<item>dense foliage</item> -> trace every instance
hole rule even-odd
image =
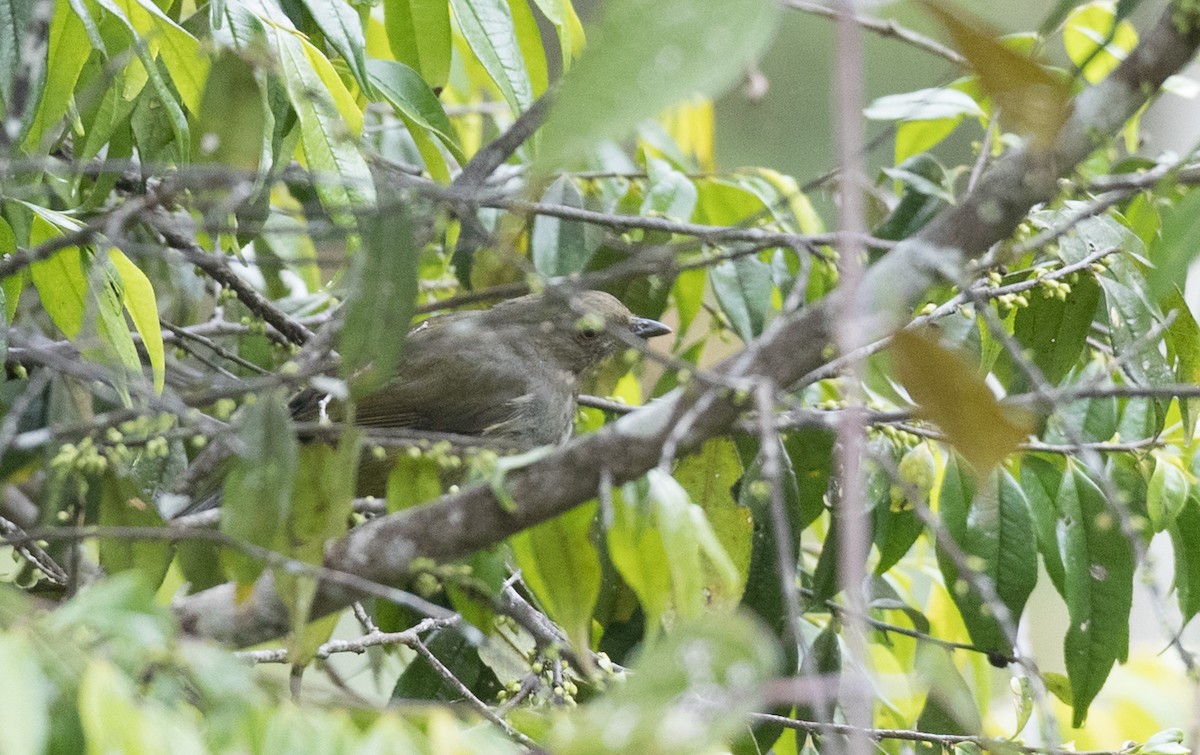
[[[1195,86],[1175,75],[1200,42],[1200,20],[1190,2],[1172,2],[1157,25],[1139,2],[1062,2],[1030,33],[1003,36],[946,2],[919,1],[948,44],[864,17],[840,20],[857,34],[881,32],[962,68],[947,85],[857,103],[841,90],[843,164],[807,184],[764,166],[716,172],[711,98],[729,90],[766,50],[783,13],[829,15],[804,1],[612,0],[586,32],[569,0],[213,0],[0,0],[0,344],[7,352],[0,424],[0,752],[360,751],[791,752],[831,746],[1053,748],[1068,740],[1137,752],[1181,752],[1181,721],[1114,691],[1113,669],[1130,659],[1130,609],[1152,537],[1163,532],[1174,550],[1173,582],[1146,589],[1167,639],[1200,613],[1199,327],[1181,292],[1196,246],[1197,172],[1186,157],[1139,153],[1139,117],[1151,97]],[[569,446],[509,457],[465,437],[292,422],[287,398],[308,385],[353,402],[404,359],[403,333],[426,317],[538,290],[606,289],[640,315],[671,322],[674,342],[617,358],[592,377]],[[1050,631],[1028,601],[1042,579],[1066,606],[1061,661],[1033,657]],[[879,176],[863,176],[859,117],[886,125],[895,160]],[[354,497],[359,455],[390,464],[386,500]],[[1184,640],[1138,679],[1159,686],[1194,659]],[[175,515],[219,492],[221,511]]]

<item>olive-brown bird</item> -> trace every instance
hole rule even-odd
[[[527,450],[538,446],[561,443],[571,435],[580,377],[610,355],[643,339],[670,333],[672,329],[658,321],[634,316],[618,299],[601,291],[584,291],[570,295],[554,294],[524,296],[501,303],[488,310],[463,312],[432,318],[409,333],[394,378],[377,390],[357,400],[352,421],[361,427],[402,428],[460,434],[498,440],[510,450]],[[291,403],[294,420],[343,420],[341,406],[327,400],[324,393],[311,389],[296,396]]]
[[[672,332],[659,321],[634,316],[618,299],[604,292],[586,291],[573,294],[530,295],[503,302],[488,310],[456,313],[428,319],[409,334],[403,348],[395,376],[377,390],[355,401],[354,424],[371,428],[400,428],[457,434],[495,440],[502,451],[521,451],[565,441],[571,435],[580,377],[611,354],[640,340]],[[345,421],[344,407],[324,392],[310,388],[296,395],[289,404],[295,421]],[[359,465],[357,494],[383,496],[393,460],[364,457]],[[220,492],[200,496],[174,517],[220,506]]]

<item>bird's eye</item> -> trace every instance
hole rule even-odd
[[[582,317],[576,322],[575,327],[577,333],[580,338],[584,340],[592,340],[599,336],[604,330],[604,323],[603,319],[595,315],[590,314]]]

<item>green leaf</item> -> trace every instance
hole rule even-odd
[[[1148,485],[1146,504],[1147,511],[1152,528],[1156,532],[1161,532],[1171,525],[1182,510],[1190,494],[1190,486],[1186,475],[1176,459],[1163,454],[1154,453],[1155,466]]]
[[[25,34],[32,6],[18,0],[6,0],[0,3],[0,71],[5,72],[0,75],[0,111],[8,113],[9,117],[21,117],[22,113],[12,112],[15,104],[12,100],[14,80],[21,68],[19,57],[24,45]]]
[[[287,511],[282,537],[278,542],[280,549],[290,558],[314,565],[322,564],[326,545],[347,532],[352,509],[356,474],[361,448],[357,432],[347,432],[342,435],[336,449],[326,444],[307,443],[299,449],[299,462],[294,485],[295,494]],[[276,586],[280,596],[288,607],[292,622],[292,634],[289,645],[289,659],[301,666],[311,660],[319,646],[328,639],[338,620],[336,614],[309,623],[312,601],[317,591],[317,581],[311,576],[282,569],[276,571]]]
[[[344,226],[352,225],[351,213],[373,207],[375,203],[374,181],[369,168],[325,82],[313,65],[301,40],[283,30],[276,30],[273,36],[286,91],[299,121],[300,141],[306,167],[324,178],[316,182],[316,192],[324,208],[337,223]]]
[[[1127,54],[1137,45],[1138,37],[1136,30],[1128,21],[1117,21],[1117,8],[1111,0],[1094,0],[1075,7],[1069,14],[1062,32],[1064,48],[1072,63],[1081,67],[1084,78],[1090,83],[1096,83],[1103,79],[1124,60]]]
[[[436,95],[414,70],[400,63],[375,59],[368,61],[367,68],[372,84],[378,92],[394,109],[420,127],[434,134],[460,163],[465,164],[467,159],[457,141],[456,132]]]
[[[240,449],[225,480],[220,525],[221,532],[232,538],[265,548],[274,547],[279,532],[288,515],[298,464],[298,444],[290,428],[290,415],[283,397],[277,393],[263,396],[242,409],[238,418]],[[265,567],[261,560],[237,551],[222,551],[222,561],[242,590],[251,585]]]
[[[411,212],[406,199],[387,212],[378,213],[363,222],[363,249],[354,261],[353,281],[347,296],[345,325],[341,336],[342,378],[352,382],[352,393],[357,396],[365,395],[392,377],[416,303],[420,249],[416,238]]]
[[[741,589],[741,575],[705,516],[704,509],[690,501],[687,491],[671,476],[652,470],[643,481],[626,484],[614,501],[614,521],[608,532],[609,553],[618,571],[638,596],[647,615],[647,625],[651,634],[659,629],[659,621],[668,607],[680,618],[699,616],[711,598],[731,603]]]
[[[123,303],[141,339],[151,366],[155,390],[161,394],[164,386],[165,374],[165,357],[161,326],[159,322],[157,303],[153,287],[148,277],[118,249],[111,248],[108,255],[122,283]]]
[[[389,513],[394,513],[434,499],[442,494],[440,465],[436,459],[424,454],[415,456],[403,453],[397,456],[387,482],[387,507]]]
[[[125,68],[126,97],[143,94],[140,102],[144,124],[152,124],[154,134],[171,132],[170,159],[187,160],[190,147],[190,131],[184,107],[196,114],[208,69],[208,59],[200,57],[198,42],[168,18],[151,2],[148,7],[139,0],[95,0],[128,34],[127,49],[137,56],[138,63]],[[139,144],[142,159],[167,160],[166,156],[157,152],[168,147],[165,139],[163,144]],[[160,69],[158,62],[160,51],[163,64],[176,88],[172,89]],[[150,93],[142,90],[147,81],[150,85]],[[153,118],[144,108],[154,109]],[[149,96],[156,104],[151,106]]]
[[[601,577],[600,560],[590,536],[597,506],[594,501],[512,536],[510,542],[524,580],[539,600],[549,616],[563,628],[573,648],[578,652],[589,648],[592,617],[600,591]]]
[[[169,75],[183,105],[194,114],[199,115],[201,99],[209,69],[209,57],[202,53],[199,41],[171,19],[150,0],[96,0],[104,7],[120,18],[124,18],[139,40],[144,41],[150,55],[161,60]]]
[[[1096,315],[1101,293],[1100,287],[1092,277],[1083,274],[1072,286],[1070,294],[1064,301],[1056,297],[1044,297],[1033,291],[1028,307],[1018,308],[1015,321],[1014,335],[1049,382],[1056,386],[1081,359],[1092,322]]]
[[[365,55],[366,42],[361,20],[350,4],[339,0],[301,0],[331,47],[340,54],[360,86],[365,91],[369,89]]]
[[[899,165],[917,155],[927,152],[946,138],[958,127],[962,120],[961,116],[957,117],[931,120],[903,121],[896,126],[896,131],[893,162]]]
[[[1114,663],[1126,660],[1129,643],[1129,620],[1132,597],[1134,563],[1132,547],[1121,531],[1100,490],[1074,462],[1070,462],[1057,498],[1063,516],[1057,528],[1065,573],[1065,597],[1071,622],[1064,641],[1065,662],[1073,694],[1073,726],[1077,728],[1083,724],[1090,704],[1102,687]]]
[[[0,283],[5,298],[3,311],[6,324],[12,322],[28,273],[22,272],[3,279]],[[0,257],[14,253],[17,248],[15,234],[9,222],[0,216]]]
[[[661,630],[663,621],[671,602],[671,564],[660,533],[655,525],[653,517],[634,490],[626,486],[614,493],[612,521],[607,528],[606,539],[609,556],[618,573],[635,593],[645,615],[646,636],[655,637]]]
[[[426,646],[453,674],[455,678],[482,699],[492,699],[502,687],[494,672],[480,657],[479,649],[471,644],[461,633],[452,629],[438,629],[426,638]],[[391,693],[391,699],[396,701],[433,700],[448,702],[459,702],[462,698],[461,693],[449,684],[447,680],[419,656],[409,663],[398,679]],[[390,749],[395,743],[389,743],[389,747],[383,752],[394,751]]]
[[[886,95],[878,98],[865,108],[863,114],[867,119],[881,121],[928,121],[946,119],[954,119],[969,116],[982,119],[988,117],[975,100],[963,92],[949,88],[933,88],[898,94]]]
[[[397,60],[420,72],[421,78],[433,87],[443,87],[448,80],[451,60],[452,40],[449,5],[446,0],[384,0],[384,23],[390,47]],[[378,61],[369,61],[368,68],[372,64]]]
[[[780,658],[777,645],[758,623],[745,615],[712,613],[701,619],[679,623],[672,631],[641,654],[624,684],[614,686],[608,693],[561,716],[548,738],[546,749],[559,755],[595,755],[599,753],[685,753],[712,751],[713,743],[724,741],[744,730],[744,717],[761,703],[764,683],[778,671]],[[702,713],[694,705],[695,699],[704,699],[704,711],[720,711],[719,715]],[[680,725],[663,725],[678,720]]]
[[[535,96],[511,11],[506,0],[450,0],[450,6],[469,47],[499,89],[514,113],[520,113],[529,108]]]
[[[549,77],[547,61],[540,30],[527,0],[507,0],[516,36],[526,68],[532,93],[536,97],[542,95],[548,87]]]
[[[133,570],[147,589],[154,590],[161,584],[174,554],[171,544],[165,540],[143,540],[114,537],[99,539],[99,559],[101,567],[109,574]],[[99,526],[120,527],[162,527],[163,523],[151,501],[146,500],[138,485],[109,471],[102,479],[98,521]]]
[[[564,79],[555,108],[545,127],[536,171],[544,173],[564,163],[577,162],[603,140],[624,138],[642,121],[653,117],[674,103],[697,94],[716,95],[733,85],[765,48],[775,29],[778,8],[766,0],[730,0],[720,3],[673,0],[645,3],[638,0],[616,0],[603,5],[603,16],[584,55]],[[613,82],[624,82],[626,86],[614,87]]]
[[[1005,469],[997,469],[978,485],[972,480],[973,473],[954,456],[947,464],[940,497],[940,514],[947,533],[967,559],[967,565],[978,578],[989,580],[1014,625],[1020,620],[1025,603],[1037,581],[1037,555],[1033,526],[1028,503],[1021,488]],[[960,572],[960,567],[939,542],[938,561],[948,587],[974,643],[986,649],[1009,653],[1012,646],[984,595]]]
[[[570,0],[533,0],[545,16],[554,26],[557,33],[562,55],[562,71],[569,70],[573,62],[582,52],[586,42],[583,27]]]
[[[638,214],[645,216],[658,216],[685,222],[690,221],[697,205],[698,191],[695,183],[682,173],[674,169],[666,161],[651,159],[646,162],[649,184]]]
[[[769,266],[753,255],[745,255],[735,259],[723,261],[709,268],[709,281],[721,310],[729,320],[733,329],[744,342],[748,343],[762,333],[771,306],[773,285]]]
[[[916,726],[917,731],[941,734],[960,735],[975,735],[982,729],[982,722],[972,691],[955,664],[948,649],[927,643],[917,643],[915,665],[921,680],[928,686],[928,693]],[[932,746],[913,748],[923,755],[940,754],[943,748]]]
[[[34,642],[23,632],[7,632],[0,635],[0,751],[8,753],[45,753],[50,734],[52,702],[55,695],[55,686],[40,667],[39,644]]]
[[[264,137],[268,117],[253,68],[241,56],[226,51],[216,58],[208,77],[202,99],[202,105],[192,132],[192,153],[198,162],[211,162],[251,174],[256,173],[263,157]]]
[[[872,510],[873,524],[873,541],[879,553],[879,560],[873,573],[883,575],[900,561],[924,530],[924,524],[916,512],[916,506],[927,506],[930,492],[936,475],[936,462],[929,443],[921,443],[906,452],[899,463],[900,481],[918,494],[918,500],[908,500],[903,493],[896,495],[892,490],[889,473],[884,473],[888,489],[886,501],[876,501]]]
[[[1037,536],[1037,543],[1048,575],[1060,595],[1065,595],[1065,572],[1057,538],[1057,529],[1060,513],[1057,501],[1058,493],[1063,484],[1064,468],[1057,458],[1053,461],[1031,454],[1025,454],[1021,457],[1020,482],[1028,503]]]
[[[1169,206],[1162,221],[1161,237],[1150,246],[1150,258],[1155,266],[1149,275],[1149,295],[1152,300],[1158,301],[1175,286],[1182,286],[1189,266],[1200,251],[1200,223],[1195,222],[1200,213],[1200,190],[1189,190],[1183,197]]]
[[[1178,286],[1162,299],[1167,316],[1174,316],[1166,334],[1166,341],[1168,358],[1174,365],[1175,382],[1189,384],[1200,384],[1200,329]],[[1197,420],[1200,416],[1200,398],[1180,398],[1179,406],[1183,421],[1185,439],[1192,438]]]
[[[24,148],[32,154],[43,154],[51,147],[48,131],[56,126],[65,115],[73,96],[75,86],[83,67],[92,51],[84,25],[66,0],[57,0],[51,20],[48,44],[48,58],[45,81],[41,85],[40,97],[35,114],[24,139]]]
[[[1184,626],[1200,611],[1200,548],[1195,547],[1200,540],[1200,499],[1194,494],[1187,499],[1183,508],[1168,527],[1173,547],[1175,568],[1174,579],[1176,594]]]
[[[122,312],[123,284],[108,258],[98,259],[76,246],[71,246],[30,265],[29,272],[45,310],[55,324],[69,339],[82,343],[81,352],[88,358],[113,369],[113,386],[128,404],[127,380],[132,376],[140,376],[140,361]],[[33,213],[30,232],[30,244],[35,246],[79,228],[78,222],[60,213],[26,204]]]
[[[735,485],[744,472],[736,447],[731,440],[719,438],[707,441],[700,450],[682,459],[673,471],[673,476],[683,488],[694,503],[702,509],[725,553],[729,555],[738,572],[737,588],[733,594],[722,594],[722,582],[706,574],[711,603],[733,605],[740,597],[748,575],[753,533],[753,520],[749,509],[739,503],[735,497]]]
[[[603,240],[603,235],[596,227],[582,222],[564,219],[548,215],[539,215],[535,218],[530,236],[530,248],[532,260],[537,271],[548,277],[561,276],[582,272]],[[540,201],[547,204],[583,209],[584,198],[573,180],[565,175],[556,179],[546,190]]]

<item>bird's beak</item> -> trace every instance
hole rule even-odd
[[[672,329],[663,323],[652,319],[637,317],[633,317],[631,323],[631,329],[633,334],[643,339],[646,339],[671,333]]]

